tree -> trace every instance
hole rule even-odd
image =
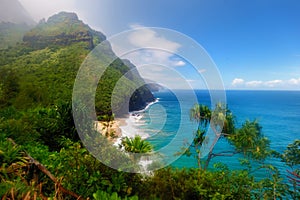
[[[19,80],[16,74],[16,72],[10,69],[7,69],[2,67],[1,69],[0,67],[0,108],[3,107],[10,106],[13,100],[16,96],[19,91],[19,84],[18,82]]]
[[[114,122],[114,115],[110,115],[104,114],[106,115],[103,115],[97,118],[101,121],[101,122],[103,126],[102,130],[105,134],[106,137],[110,137],[113,138],[117,137],[115,135],[115,131],[111,129],[112,126]]]
[[[300,140],[298,139],[293,142],[293,143],[288,145],[286,150],[285,150],[283,154],[278,154],[277,152],[277,157],[280,157],[282,161],[286,163],[291,169],[292,170],[287,170],[288,174],[288,178],[294,189],[289,191],[292,198],[295,199],[299,199],[300,197]]]
[[[191,121],[198,123],[198,128],[194,134],[194,139],[191,146],[187,149],[185,149],[185,154],[190,157],[192,154],[191,147],[195,150],[198,163],[198,167],[206,169],[213,155],[212,153],[214,145],[217,143],[218,139],[222,136],[227,136],[233,133],[234,129],[234,122],[233,117],[231,113],[225,106],[220,103],[218,103],[213,110],[209,109],[208,106],[200,104],[196,104],[191,108],[190,113],[190,117]],[[208,159],[204,162],[204,166],[202,166],[203,163],[201,159],[202,155],[201,149],[206,142],[208,129],[209,127],[212,129],[215,137],[212,143],[212,147],[209,150]]]
[[[237,130],[234,134],[230,135],[228,139],[231,144],[234,145],[235,149],[236,152],[241,153],[246,157],[249,158],[256,160],[263,160],[269,156],[270,156],[271,151],[269,145],[270,145],[270,141],[265,137],[264,136],[262,132],[262,128],[257,121],[257,120],[252,121],[246,120],[246,121],[242,126],[241,128]]]
[[[192,146],[195,150],[197,154],[198,167],[201,168],[201,154],[200,149],[205,139],[205,136],[206,130],[203,129],[207,126],[211,117],[211,110],[205,105],[197,104],[196,103],[192,109],[191,107],[190,114],[190,119],[198,123],[198,128],[195,134]],[[189,150],[185,153],[188,155],[191,155]]]
[[[121,146],[124,147],[125,151],[133,153],[148,153],[152,151],[153,149],[152,145],[147,141],[142,139],[141,136],[137,135],[133,138],[126,137],[122,139]]]
[[[231,111],[227,107],[220,103],[218,103],[214,109],[209,109],[206,105],[196,104],[194,106],[190,111],[190,119],[198,123],[198,128],[195,132],[194,140],[189,148],[185,149],[185,155],[190,156],[193,154],[191,148],[196,152],[196,156],[198,163],[198,167],[201,168],[207,169],[208,166],[212,158],[219,156],[232,156],[238,153],[242,153],[246,156],[258,160],[262,160],[266,158],[270,154],[269,147],[269,140],[262,135],[261,128],[256,120],[252,122],[248,121],[245,122],[239,130],[235,126],[234,117]],[[208,127],[213,131],[214,137],[206,160],[202,163],[201,156],[201,149],[206,143],[208,139]],[[234,146],[234,150],[225,150],[217,153],[213,152],[214,147],[220,138],[225,138],[228,142]]]
[[[133,138],[126,137],[122,139],[120,147],[121,148],[123,147],[126,152],[128,152],[132,153],[130,156],[131,158],[135,163],[139,161],[142,155],[142,154],[146,154],[150,153],[153,149],[153,146],[147,141],[142,139],[141,136],[137,135]]]

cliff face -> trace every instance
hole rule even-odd
[[[34,35],[26,35],[23,37],[23,41],[28,45],[33,48],[38,49],[42,49],[50,45],[51,46],[66,46],[76,42],[86,42],[88,45],[88,49],[92,49],[94,46],[91,34],[87,32],[78,32],[71,34],[67,34],[63,33],[56,35],[52,36]]]
[[[153,102],[155,99],[151,92],[151,90],[148,84],[144,86],[139,88],[135,91],[131,97],[129,104],[129,110],[130,112],[133,111],[141,110],[146,107],[149,102]],[[136,66],[126,59],[125,59],[121,61],[131,70],[130,73],[127,73],[127,78],[133,81],[138,81],[142,80],[144,82],[137,69],[136,70]]]
[[[75,13],[62,12],[51,17],[46,21],[44,20],[40,21],[38,25],[30,31],[24,35],[23,40],[27,45],[31,47],[36,49],[40,49],[44,48],[48,46],[65,46],[70,45],[74,43],[83,42],[87,44],[87,49],[92,49],[100,42],[106,39],[102,33],[92,30],[89,26],[80,21]]]

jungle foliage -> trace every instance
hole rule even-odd
[[[211,113],[219,111],[223,109],[227,115],[219,116],[226,118],[222,136],[235,147],[234,152],[245,156],[241,163],[244,167],[239,170],[230,170],[226,165],[219,163],[210,168],[197,168],[183,169],[165,168],[146,174],[127,173],[110,168],[99,161],[85,148],[79,139],[73,120],[72,111],[72,91],[77,72],[81,64],[92,48],[104,39],[103,35],[92,30],[86,25],[79,21],[76,15],[68,13],[60,13],[47,21],[42,21],[25,36],[24,42],[0,51],[0,199],[116,199],[136,200],[141,199],[273,199],[299,199],[300,189],[300,174],[299,169],[300,143],[298,139],[283,152],[275,152],[269,149],[268,142],[262,135],[261,128],[257,122],[246,121],[241,127],[235,127],[233,114],[226,108],[222,106],[212,111],[204,107],[195,108],[193,117],[199,125],[198,134],[194,142],[194,146],[200,147],[203,141],[204,129],[209,123]],[[95,101],[96,109],[99,118],[113,119],[111,107],[111,95],[117,80],[130,69],[121,59],[116,59],[104,74],[98,85]],[[123,144],[129,152],[147,152],[152,149],[151,144],[138,138],[133,139],[123,138]],[[132,96],[132,110],[141,107],[148,100],[154,99],[147,87],[141,87]],[[287,176],[282,174],[273,166],[262,161],[272,156],[286,164]],[[259,179],[254,178],[252,160],[260,161],[260,170],[265,170],[266,176]],[[119,147],[111,147],[110,152],[119,151],[117,159],[132,160],[125,152],[120,152]],[[134,80],[140,78],[136,75],[126,78],[123,90],[134,85]],[[251,143],[244,143],[252,135]],[[111,160],[113,155],[107,157],[107,163]],[[104,138],[101,142],[112,143]],[[148,97],[141,101],[141,96]],[[116,100],[122,102],[121,96]]]

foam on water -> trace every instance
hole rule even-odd
[[[143,129],[139,128],[145,124],[145,122],[143,119],[145,112],[149,107],[158,102],[158,99],[154,100],[156,101],[150,103],[142,110],[131,112],[129,113],[128,118],[125,119],[125,125],[120,126],[120,128],[122,132],[122,137],[128,137],[133,138],[137,135],[141,136],[142,139],[145,139],[149,137],[149,135],[150,134],[146,133]],[[117,142],[115,143],[120,143],[121,138],[118,138]]]

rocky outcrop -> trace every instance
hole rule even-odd
[[[48,46],[65,46],[73,44],[71,43],[81,42],[85,42],[87,43],[87,47],[90,49],[94,48],[93,38],[91,34],[88,32],[74,32],[76,33],[69,34],[61,33],[61,34],[50,36],[52,35],[26,35],[23,37],[23,41],[29,46],[35,49],[42,49]]]
[[[61,13],[55,15],[51,17],[46,21],[42,19],[37,26],[23,36],[23,42],[27,45],[35,49],[42,49],[49,46],[64,46],[74,44],[72,43],[82,42],[86,43],[88,49],[92,49],[100,42],[106,39],[102,33],[92,30],[89,26],[85,24],[80,20],[79,20],[77,15],[74,13],[61,12]]]

